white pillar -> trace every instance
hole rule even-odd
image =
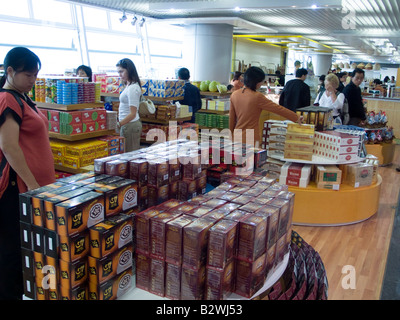
[[[314,69],[314,74],[317,76],[326,75],[331,67],[332,65],[332,54],[313,54],[315,55],[311,55]]]
[[[195,81],[213,80],[227,84],[230,78],[232,54],[232,44],[233,26],[225,24],[193,24],[185,26],[185,34],[183,48],[183,55],[184,67],[188,68],[191,75],[190,80]]]

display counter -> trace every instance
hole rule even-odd
[[[381,166],[385,166],[390,164],[393,162],[395,149],[395,144],[392,142],[389,143],[369,144],[365,144],[368,155],[369,154],[371,154],[377,157]]]
[[[312,226],[318,225],[325,226],[334,226],[351,224],[363,221],[371,217],[377,212],[379,204],[379,197],[382,179],[379,175],[376,183],[365,187],[356,188],[343,184],[340,185],[340,190],[335,191],[331,190],[317,189],[315,182],[310,182],[307,188],[289,187],[289,191],[295,193],[295,203],[293,215],[293,224]]]
[[[393,132],[396,137],[400,137],[400,99],[380,98],[364,97],[367,102],[366,106],[368,112],[373,111],[377,111],[381,110],[386,112],[387,117],[388,121],[387,126],[393,126]]]

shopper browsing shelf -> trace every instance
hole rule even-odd
[[[22,47],[16,47],[9,51],[6,56],[4,62],[5,73],[0,82],[0,140],[0,159],[1,175],[0,194],[0,300],[7,299],[22,299],[23,289],[19,212],[19,194],[54,182],[55,178],[53,155],[50,147],[48,131],[48,120],[36,107],[26,93],[32,89],[41,66],[40,60],[32,51]]]
[[[348,101],[349,107],[350,122],[347,124],[356,126],[361,124],[366,119],[360,86],[364,79],[365,73],[363,69],[357,68],[352,72],[352,78],[350,83],[344,88],[343,93]]]
[[[76,72],[78,77],[88,77],[88,82],[92,82],[92,69],[90,67],[83,65],[82,65],[78,67]]]
[[[230,99],[229,128],[233,135],[235,129],[242,129],[242,142],[246,144],[246,128],[254,131],[254,142],[256,146],[260,144],[260,135],[259,120],[262,109],[282,116],[292,121],[301,123],[303,117],[299,117],[296,113],[281,106],[268,99],[262,93],[257,91],[263,85],[265,78],[265,74],[263,70],[257,67],[251,67],[244,73],[244,88],[233,92]]]
[[[234,87],[231,90],[231,92],[233,92],[237,90],[242,88],[244,86],[243,79],[243,73],[238,71],[237,70],[234,74],[233,78],[230,84]]]
[[[332,73],[327,75],[324,82],[325,86],[325,90],[321,97],[319,101],[319,106],[328,108],[333,110],[333,118],[340,116],[342,109],[344,104],[345,98],[344,94],[338,91],[339,83],[339,78],[334,74]]]
[[[120,131],[120,135],[124,137],[126,145],[124,149],[128,152],[139,149],[142,130],[142,124],[140,120],[138,109],[142,93],[141,89],[140,80],[134,63],[129,59],[126,58],[119,61],[116,66],[117,66],[118,73],[122,81],[126,86],[120,95],[120,101],[117,127]]]
[[[195,114],[200,108],[201,110],[202,103],[199,88],[190,83],[189,78],[190,80],[190,73],[188,69],[186,68],[180,68],[178,71],[177,76],[178,74],[178,79],[183,80],[185,81],[184,90],[184,99],[178,102],[183,105],[187,105],[192,107],[192,117],[191,122],[195,123]]]
[[[310,106],[310,102],[311,96],[310,91],[310,87],[304,82],[307,76],[308,72],[305,68],[301,68],[296,70],[296,78],[291,80],[287,82],[280,96],[279,100],[279,104],[293,111],[296,111],[296,109],[308,106]]]

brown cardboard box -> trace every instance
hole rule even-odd
[[[78,301],[88,300],[88,287],[87,283],[85,283],[80,286],[74,288],[64,287],[60,286],[60,300],[80,300]]]
[[[206,270],[204,265],[198,269],[194,270],[190,268],[182,267],[181,282],[181,300],[203,300],[205,286]]]
[[[232,258],[223,269],[207,266],[206,269],[206,280],[205,293],[204,300],[224,300],[234,291],[235,271],[235,262]]]
[[[167,160],[165,159],[156,159],[152,160],[148,160],[148,184],[153,186],[160,187],[169,183],[169,165]]]
[[[164,297],[165,293],[165,261],[159,259],[151,258],[150,265],[150,277],[149,292],[150,292],[159,296]]]
[[[143,254],[139,252],[137,252],[135,256],[136,256],[136,287],[137,287],[144,290],[149,291],[150,285],[150,277],[151,259],[147,254]]]
[[[141,187],[138,187],[138,194],[137,207],[139,211],[139,212],[147,209],[148,207],[148,187],[149,186],[145,185]]]
[[[118,160],[115,160],[109,161],[105,163],[105,173],[112,176],[119,176],[124,178],[128,178],[129,176],[129,165],[128,160],[116,159]]]
[[[68,262],[72,262],[86,257],[89,252],[90,248],[89,234],[89,230],[84,230],[83,232],[74,235],[70,237],[66,236],[59,235],[59,253],[61,259]]]
[[[139,187],[141,187],[147,185],[148,177],[148,161],[145,159],[135,159],[129,161],[129,168],[130,179],[138,181],[137,182]]]
[[[246,261],[237,259],[236,264],[236,286],[235,293],[248,298],[252,297],[263,285],[265,280],[265,253],[253,262]]]
[[[183,180],[178,181],[178,197],[176,197],[180,200],[185,201],[192,199],[192,198],[197,196],[197,184],[196,180],[183,179]]]
[[[82,232],[84,230],[91,227],[104,220],[104,200],[103,195],[96,192],[89,192],[79,196],[56,204],[57,228],[59,235],[71,235]]]
[[[166,262],[165,265],[165,297],[174,300],[180,300],[181,296],[180,292],[181,290],[181,277],[182,269],[181,265],[177,265],[170,263]]]
[[[284,234],[285,234],[288,229],[288,226],[290,218],[290,204],[289,200],[284,199],[280,198],[275,199],[269,203],[269,205],[278,207],[280,210],[278,228],[278,235],[277,233],[278,240]]]
[[[133,254],[134,252],[132,242],[118,250],[104,257],[96,258],[88,256],[88,266],[89,270],[88,274],[89,282],[94,283],[101,284],[114,277],[120,274],[129,268],[132,268]]]
[[[145,254],[149,254],[150,248],[150,218],[159,214],[161,212],[156,208],[152,207],[135,215],[136,237],[136,241],[137,251]]]
[[[104,221],[97,224],[90,229],[90,255],[95,258],[101,258],[108,255],[130,243],[133,241],[133,223],[134,215],[122,213],[121,214],[108,218]]]
[[[209,236],[207,256],[207,266],[210,266],[218,268],[223,269],[230,260],[232,260],[236,251],[238,222],[231,220],[220,220],[214,225],[209,229]]]
[[[150,257],[154,259],[164,260],[165,258],[166,229],[166,224],[170,221],[180,216],[180,213],[163,212],[158,215],[154,216],[150,218]]]
[[[202,218],[198,218],[190,224],[185,226],[183,232],[183,266],[186,268],[198,269],[206,263],[207,253],[207,248],[209,236],[209,230],[215,222],[213,221]]]
[[[59,261],[60,275],[60,285],[66,289],[78,287],[86,282],[88,275],[88,264],[86,256],[85,258],[72,262],[66,262],[60,259]]]
[[[266,248],[266,242],[268,223],[268,219],[265,215],[257,213],[248,217],[239,223],[238,255],[238,258],[249,261],[254,261],[265,252]]]
[[[261,214],[267,216],[268,218],[268,225],[266,243],[266,250],[268,250],[272,245],[276,243],[277,239],[280,217],[280,208],[268,204],[264,206],[257,211],[257,214]]]
[[[166,227],[165,234],[166,234],[165,239],[165,260],[169,263],[177,265],[181,265],[182,261],[183,245],[183,228],[191,223],[197,219],[188,215],[183,215],[166,223]]]
[[[169,198],[169,184],[165,184],[167,185],[159,186],[159,187],[152,185],[148,185],[148,205],[149,207],[156,206],[168,200]]]
[[[107,179],[99,182],[99,183],[88,185],[89,188],[93,186],[95,191],[104,194],[105,216],[107,217],[118,214],[120,212],[129,210],[137,206],[137,189],[138,189],[136,181],[129,179],[123,179],[110,183],[109,184]]]
[[[132,288],[133,284],[133,276],[132,269],[128,269],[121,274],[117,275],[109,280],[102,284],[98,284],[89,282],[89,300],[114,300],[121,297],[128,291]]]

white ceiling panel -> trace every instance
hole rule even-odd
[[[71,2],[102,7],[134,14],[160,19],[182,19],[183,23],[190,23],[190,19],[208,19],[208,23],[214,23],[221,18],[231,18],[229,23],[235,26],[234,33],[262,34],[301,35],[316,41],[323,45],[325,44],[346,54],[346,44],[350,49],[355,48],[368,55],[372,56],[376,62],[387,63],[400,51],[400,0],[282,0],[278,1],[266,0],[228,0],[169,0],[165,1],[155,0],[142,1],[120,0],[68,0]],[[391,54],[377,49],[376,42],[368,41],[371,37],[388,39],[395,49]],[[314,3],[318,6],[312,9]],[[351,58],[352,52],[347,52]],[[352,57],[356,59],[359,55]]]

